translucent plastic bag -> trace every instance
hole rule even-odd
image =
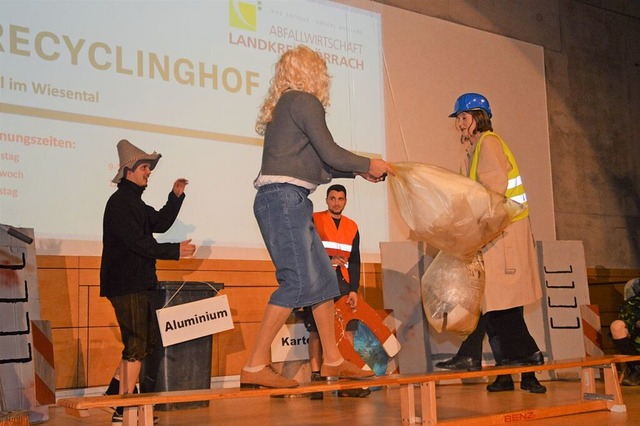
[[[437,332],[450,331],[465,337],[475,329],[481,310],[485,281],[484,266],[480,255],[475,256],[472,261],[465,262],[441,250],[434,259],[423,276],[421,282],[422,303],[428,322]]]
[[[402,218],[421,240],[462,260],[471,260],[476,252],[498,235],[523,208],[520,204],[508,199],[504,195],[489,190],[479,183],[459,174],[437,166],[408,162],[392,163],[396,175],[389,178],[391,190]]]

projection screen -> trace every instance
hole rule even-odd
[[[158,151],[163,156],[153,173],[143,200],[159,209],[177,177],[189,178],[185,203],[175,225],[159,241],[178,241],[190,238],[198,245],[197,258],[240,259],[269,259],[251,210],[255,192],[252,183],[259,171],[263,140],[253,128],[276,61],[284,50],[303,43],[323,54],[333,77],[327,122],[338,144],[356,153],[396,161],[417,161],[457,170],[460,146],[449,114],[456,96],[469,90],[487,94],[495,111],[493,125],[517,156],[531,202],[532,224],[537,239],[555,239],[543,49],[524,42],[364,0],[316,1],[312,0],[104,1],[4,1],[0,3],[0,223],[35,229],[37,254],[100,256],[101,250],[102,216],[105,203],[116,187],[110,183],[118,166],[116,143],[125,137],[147,152]],[[337,180],[348,188],[348,202],[345,213],[359,224],[364,261],[379,262],[379,242],[410,238],[385,184],[372,184],[360,178]],[[316,210],[324,210],[325,185],[311,195]]]
[[[162,241],[177,241],[190,238],[200,247],[197,257],[264,257],[263,244],[251,209],[255,190],[252,183],[259,170],[263,140],[253,131],[258,108],[268,88],[274,64],[284,50],[305,43],[325,56],[333,80],[327,120],[336,141],[344,148],[375,158],[384,155],[384,105],[382,79],[380,16],[376,13],[326,1],[230,1],[89,1],[2,1],[0,18],[1,99],[0,108],[0,198],[1,222],[17,227],[34,227],[39,254],[100,255],[103,205],[116,187],[110,183],[118,168],[116,143],[124,137],[145,151],[163,154],[143,198],[150,205],[161,208],[176,177],[189,178],[185,203],[177,221],[168,233],[156,236]],[[363,232],[362,250],[378,252],[377,243],[387,238],[386,187],[359,180],[341,180],[351,193],[366,200],[359,213],[356,205],[349,213],[358,217]],[[316,209],[325,209],[323,186],[313,195]]]

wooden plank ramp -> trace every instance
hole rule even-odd
[[[616,364],[640,360],[640,356],[611,355],[599,357],[588,357],[553,361],[537,366],[496,366],[474,371],[441,371],[411,374],[398,374],[374,377],[369,379],[303,383],[299,387],[284,389],[270,389],[230,388],[172,391],[139,394],[65,398],[57,401],[57,405],[64,407],[67,413],[82,417],[88,416],[90,409],[120,406],[125,407],[124,426],[153,426],[153,404],[205,401],[236,398],[250,398],[280,395],[292,395],[313,392],[321,392],[377,386],[398,386],[400,390],[400,409],[403,424],[493,425],[602,410],[621,412],[626,411],[620,388]],[[537,371],[566,369],[579,368],[581,373],[580,403],[531,409],[525,407],[521,410],[478,417],[469,417],[437,421],[436,386],[438,381],[472,378]],[[604,392],[598,392],[596,385],[597,369],[604,379]],[[419,412],[415,388],[419,389]]]

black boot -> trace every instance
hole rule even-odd
[[[625,386],[635,386],[640,385],[640,363],[636,362],[628,362],[625,366],[622,372],[622,379],[621,384]],[[618,353],[625,355],[637,355],[638,353],[635,343],[628,337],[621,339],[612,339]]]
[[[544,365],[544,357],[541,351],[536,351],[528,356],[512,360],[505,360],[504,363],[506,365],[519,365],[523,366],[530,365]]]
[[[311,401],[312,400],[322,400],[323,398],[323,392],[312,392],[308,394]],[[322,381],[326,381],[326,379],[321,376],[319,372],[312,372],[311,375],[311,381],[313,382]]]
[[[525,390],[532,393],[536,393],[541,394],[546,393],[547,389],[544,385],[540,384],[536,377],[534,372],[525,372],[527,373],[522,373],[521,378],[521,385],[520,383],[521,390]]]
[[[344,397],[363,398],[369,395],[371,392],[369,388],[362,388],[358,389],[353,389],[339,390],[336,394],[340,397]]]
[[[634,343],[629,337],[626,337],[621,339],[612,339],[613,342],[616,348],[616,350],[619,354],[628,355],[638,355],[638,352]]]
[[[113,377],[107,389],[104,394],[105,395],[115,395],[119,394],[119,389],[120,381],[114,377]],[[135,394],[139,393],[138,385],[137,384],[134,388],[133,393]]]
[[[435,367],[444,369],[453,370],[472,371],[481,369],[481,360],[466,356],[455,355],[453,358],[435,363]]]
[[[514,390],[514,383],[512,379],[511,375],[498,375],[494,383],[487,385],[486,389],[490,392],[510,391]]]
[[[115,395],[119,394],[119,390],[120,380],[113,377],[107,389],[103,395]],[[114,411],[112,418],[112,423],[121,423],[123,416],[123,407],[111,407]],[[137,384],[134,388],[133,393],[135,394],[139,393]]]
[[[123,416],[124,408],[122,407],[117,407],[117,409],[113,412],[112,417],[112,425],[115,424],[123,423]],[[153,416],[153,423],[158,425],[159,419],[157,416]]]
[[[628,364],[627,362],[623,371],[623,378],[620,385],[627,386],[636,386],[640,385],[640,364],[636,362],[629,362]]]
[[[112,377],[111,381],[107,389],[104,393],[104,395],[117,395],[119,392],[119,387],[120,381],[114,377]]]

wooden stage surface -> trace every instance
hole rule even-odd
[[[183,426],[202,425],[258,425],[262,426],[289,425],[342,425],[349,426],[380,425],[400,425],[400,401],[399,388],[376,389],[368,398],[340,398],[330,393],[325,393],[324,400],[313,401],[303,397],[287,398],[273,398],[265,397],[219,400],[210,402],[209,407],[174,411],[156,411],[155,415],[159,417],[159,425]],[[543,395],[521,391],[517,382],[516,390],[510,392],[490,393],[485,390],[486,383],[438,385],[437,390],[439,420],[509,411],[509,406],[521,411],[523,407],[532,408],[566,404],[579,400],[580,381],[545,381],[549,391]],[[523,423],[529,425],[578,425],[595,426],[640,424],[640,387],[623,387],[622,391],[627,413],[603,411],[547,419],[531,420]],[[84,425],[105,426],[111,424],[111,411],[92,408],[90,417],[80,418],[65,414],[64,408],[52,406],[47,426],[61,426]],[[520,424],[514,417],[509,423]]]

